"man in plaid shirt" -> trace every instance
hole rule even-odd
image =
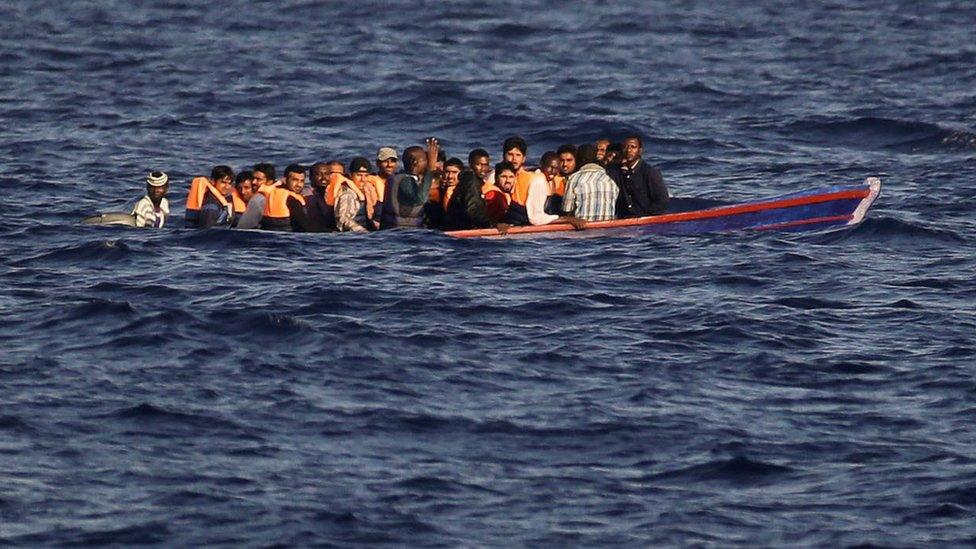
[[[577,164],[580,168],[567,179],[562,209],[567,214],[590,221],[602,221],[615,219],[615,205],[619,191],[618,185],[607,175],[604,167],[600,165],[597,159],[596,146],[589,144],[583,144],[577,151]]]

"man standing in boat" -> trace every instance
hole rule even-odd
[[[608,173],[617,185],[620,191],[616,204],[616,215],[619,218],[638,217],[661,214],[666,212],[669,200],[669,193],[660,170],[643,160],[643,145],[640,136],[633,135],[623,139],[623,160],[616,166],[608,169]]]

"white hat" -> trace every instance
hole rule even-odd
[[[148,174],[147,180],[147,184],[154,187],[158,187],[166,185],[168,182],[168,177],[166,173],[159,171],[153,171]]]

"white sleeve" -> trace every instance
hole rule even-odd
[[[150,224],[150,218],[152,218],[153,224],[155,220],[154,209],[151,202],[144,198],[136,204],[131,213],[131,215],[135,216],[135,227],[145,227]]]
[[[544,175],[540,174],[534,174],[530,182],[528,195],[526,199],[526,206],[529,220],[532,225],[543,225],[551,223],[558,219],[559,216],[545,213],[545,206],[548,196],[548,185]]]

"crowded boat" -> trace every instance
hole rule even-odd
[[[408,146],[400,154],[390,146],[379,148],[373,162],[361,155],[344,163],[338,159],[316,162],[312,165],[290,164],[280,174],[272,163],[258,163],[236,172],[226,164],[212,167],[209,176],[192,177],[186,199],[185,226],[191,228],[221,227],[294,232],[368,232],[397,228],[425,228],[446,231],[493,229],[504,235],[514,226],[565,224],[582,231],[589,222],[659,215],[667,210],[669,195],[660,170],[645,161],[642,137],[632,134],[616,144],[607,139],[578,145],[566,144],[540,155],[536,169],[528,168],[528,144],[520,136],[508,137],[501,146],[501,160],[494,164],[488,150],[479,147],[469,152],[466,159],[448,157],[436,138],[428,138],[424,146]],[[169,177],[164,171],[151,171],[146,178],[146,193],[129,214],[135,227],[163,227],[169,214]]]

